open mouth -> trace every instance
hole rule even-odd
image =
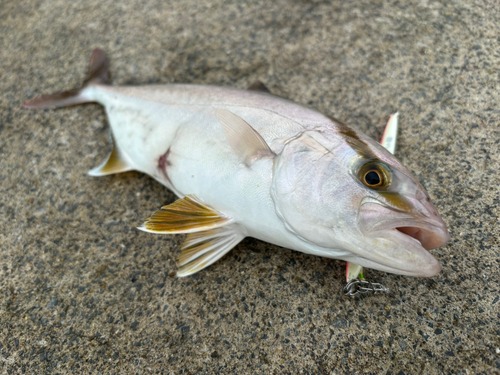
[[[401,212],[395,211],[378,203],[372,202],[368,202],[362,205],[358,219],[361,231],[367,235],[383,235],[384,232],[391,237],[394,235],[404,243],[410,244],[414,243],[426,250],[434,249],[444,245],[449,239],[449,234],[443,221],[439,216],[435,217],[419,215],[407,212]]]
[[[423,243],[419,240],[419,236],[421,233],[421,229],[416,227],[396,227],[395,229],[402,233],[407,235],[415,239],[421,243],[421,244]]]
[[[409,227],[403,226],[401,227],[396,227],[395,229],[403,234],[412,238],[419,242],[424,249],[429,250],[437,248],[441,246],[449,240],[449,236],[440,229],[442,228],[433,228],[433,230],[425,229],[427,228],[408,226]]]
[[[363,235],[373,243],[369,250],[356,254],[364,259],[365,266],[389,272],[414,276],[435,276],[441,269],[439,264],[429,251],[445,244],[450,238],[445,224],[439,216],[417,212],[407,212],[397,211],[373,201],[362,205],[358,217],[358,227]]]
[[[409,218],[406,223],[397,223],[404,226],[387,225],[369,233],[374,238],[388,240],[393,246],[374,248],[370,248],[370,253],[360,254],[364,259],[367,267],[377,269],[388,272],[412,276],[428,277],[436,275],[442,268],[437,261],[428,250],[442,246],[449,238],[447,232],[439,228],[432,227],[430,223],[416,222],[415,220],[410,224]]]

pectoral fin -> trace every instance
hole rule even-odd
[[[177,200],[173,203],[163,207],[157,211],[138,229],[152,233],[172,233],[190,233],[209,230],[229,224],[232,220],[206,205],[193,195],[187,195],[186,197]]]
[[[239,116],[225,109],[216,109],[216,113],[220,123],[221,123],[229,143],[235,152],[245,163],[249,167],[257,160],[268,157],[273,158],[275,155],[260,134],[249,124]]]
[[[178,268],[177,276],[181,277],[191,275],[212,264],[221,258],[239,243],[244,237],[233,224],[222,227],[204,231],[188,234],[186,239],[182,246],[181,253],[178,258],[177,263]]]

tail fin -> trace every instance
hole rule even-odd
[[[94,49],[90,59],[87,75],[82,87],[78,89],[74,89],[69,91],[57,93],[50,95],[46,95],[36,98],[24,103],[24,108],[43,109],[50,109],[75,105],[92,101],[92,99],[84,95],[83,89],[90,84],[95,83],[107,84],[109,82],[108,65],[108,59],[104,51],[100,49]]]

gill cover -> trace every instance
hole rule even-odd
[[[338,240],[333,227],[341,227],[343,223],[339,221],[342,206],[334,207],[340,190],[348,188],[348,171],[338,159],[343,157],[337,152],[341,142],[333,137],[329,137],[320,131],[306,131],[288,142],[275,160],[271,193],[278,214],[284,222],[288,230],[304,240],[326,248],[331,248]]]

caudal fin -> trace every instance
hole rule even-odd
[[[81,88],[75,89],[69,91],[57,93],[50,95],[45,95],[31,100],[24,103],[24,108],[43,109],[50,109],[75,105],[93,101],[92,99],[86,96],[83,89],[90,84],[95,83],[105,84],[109,83],[108,64],[109,66],[108,59],[104,51],[100,49],[94,49],[90,59],[87,75]]]

